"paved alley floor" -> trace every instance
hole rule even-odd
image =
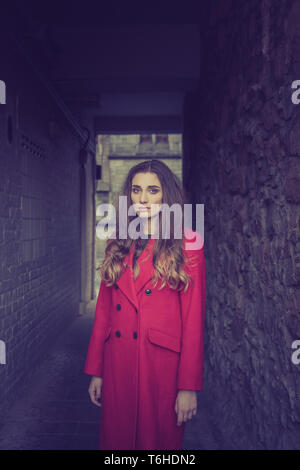
[[[83,373],[83,369],[94,316],[96,301],[89,305],[88,314],[76,317],[70,326],[61,334],[30,382],[26,387],[22,396],[7,412],[5,419],[0,428],[0,449],[5,450],[97,450],[99,442],[100,409],[91,403],[88,393],[90,377]],[[205,404],[205,397],[203,392],[198,392],[198,414],[186,426],[183,445],[183,449],[219,449],[221,445],[216,438],[217,434],[210,422],[209,413]]]

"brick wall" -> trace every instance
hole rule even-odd
[[[6,364],[0,365],[0,410],[15,399],[51,344],[64,327],[78,312],[80,289],[80,233],[79,166],[78,162],[79,142],[37,76],[18,52],[13,44],[7,41],[1,44],[2,77],[5,81],[7,89],[7,105],[0,105],[0,331],[0,339],[6,343]],[[11,132],[7,131],[11,121]]]
[[[201,28],[203,45],[202,78],[197,96],[187,97],[186,105],[189,110],[188,122],[193,145],[185,143],[184,180],[190,183],[194,202],[205,203],[205,239],[207,266],[207,298],[204,385],[210,396],[212,416],[225,448],[244,449],[300,448],[300,367],[291,362],[291,343],[300,337],[299,217],[300,149],[299,144],[300,108],[291,103],[291,82],[300,78],[299,47],[299,30],[300,13],[299,2],[286,0],[276,1],[260,0],[248,2],[213,2]]]

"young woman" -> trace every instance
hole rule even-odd
[[[170,234],[168,238],[161,236],[164,232],[162,212],[162,204],[183,206],[183,197],[179,181],[167,166],[157,159],[136,164],[129,172],[123,187],[122,195],[127,197],[128,206],[134,205],[136,215],[128,218],[128,225],[135,219],[140,223],[141,238],[120,238],[118,223],[114,237],[108,241],[105,258],[100,269],[102,282],[98,296],[94,323],[84,370],[87,374],[92,375],[89,390],[91,401],[101,409],[100,449],[144,449],[148,450],[165,449],[181,449],[185,423],[195,415],[197,410],[197,390],[202,390],[203,368],[203,345],[205,298],[205,264],[203,243],[195,249],[187,249],[187,240],[200,235],[188,229],[184,231],[181,239],[174,236],[174,222],[170,227]]]

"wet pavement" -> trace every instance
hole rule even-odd
[[[94,316],[96,301],[90,304],[86,315],[76,317],[69,327],[61,334],[24,390],[21,398],[8,409],[5,416],[0,424],[0,450],[97,450],[99,442],[99,426],[101,409],[92,404],[89,399],[88,390],[90,377],[83,373],[83,369]],[[205,395],[202,390],[198,395],[198,413],[186,426],[183,444],[183,449],[220,449],[221,445],[217,437],[217,432],[210,421],[210,415],[206,403]]]

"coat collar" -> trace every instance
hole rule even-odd
[[[124,259],[124,263],[127,265],[123,273],[117,283],[118,286],[126,296],[135,306],[137,308],[139,307],[138,302],[138,294],[145,285],[152,277],[154,273],[153,262],[153,251],[155,240],[153,236],[149,241],[145,248],[138,259],[138,262],[140,266],[140,272],[135,282],[133,276],[133,269],[132,269],[134,250],[135,252],[134,245],[131,245],[129,252]]]
[[[140,266],[140,274],[134,282],[132,269],[134,250],[134,245],[131,245],[129,253],[124,259],[126,267],[117,284],[124,294],[138,310],[139,307],[138,294],[151,279],[154,274],[153,259],[153,255],[155,240],[154,235],[152,237],[138,259]],[[204,240],[200,234],[186,227],[184,229],[184,250],[189,250],[189,241],[194,239],[193,244],[197,240],[197,246],[199,250],[203,246]],[[159,278],[157,285],[158,288],[161,284],[161,281]]]

